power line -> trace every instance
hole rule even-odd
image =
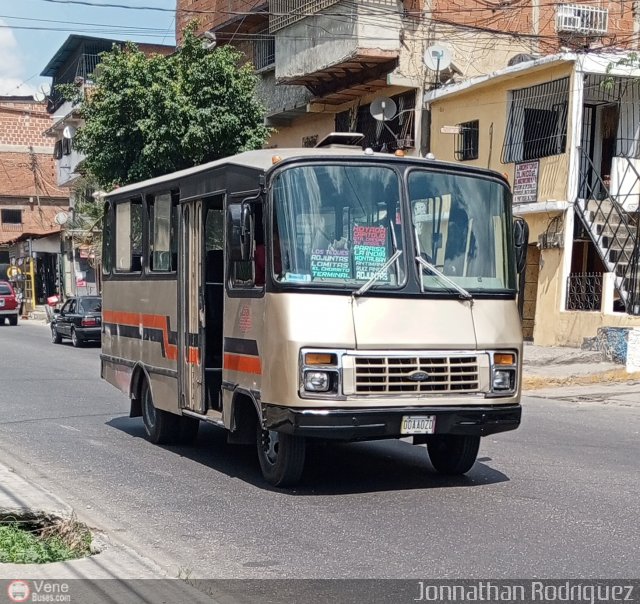
[[[141,26],[133,28],[116,24],[101,23],[101,24],[86,22],[79,22],[64,20],[58,20],[12,16],[10,15],[0,15],[0,19],[8,19],[24,21],[28,21],[46,23],[66,24],[71,25],[99,26],[120,28],[136,30],[137,31],[150,31],[165,32],[167,28],[153,28]]]
[[[547,35],[521,32],[515,29],[511,31],[502,27],[489,27],[480,25],[481,20],[490,23],[503,18],[504,11],[512,11],[510,17],[516,18],[516,12],[522,12],[530,8],[519,5],[523,0],[517,0],[510,5],[497,5],[485,0],[477,0],[486,6],[465,8],[465,13],[482,12],[488,16],[472,25],[440,18],[446,14],[459,15],[460,9],[442,10],[433,13],[437,18],[430,17],[429,21],[436,25],[439,23],[450,26],[520,39],[524,37],[532,41],[556,43],[558,38],[555,32]],[[97,8],[113,8],[129,10],[144,10],[195,15],[226,15],[232,17],[243,17],[260,14],[254,11],[233,11],[194,9],[172,9],[154,6],[134,6],[117,3],[103,3],[99,4],[85,0],[39,0],[51,3],[89,6]],[[388,25],[387,17],[391,16],[425,19],[425,15],[418,11],[401,11],[392,8],[364,6],[348,1],[343,6],[358,7],[359,13],[369,20],[383,25]],[[316,24],[308,23],[310,27],[321,30],[337,39],[386,40],[394,40],[398,38],[382,38],[378,36],[337,35]],[[322,17],[345,23],[352,22],[354,17],[353,13],[322,13]],[[255,33],[242,36],[237,30],[233,37],[242,37],[246,40],[259,39],[260,34]],[[279,38],[306,40],[308,36],[294,36],[279,34]],[[541,2],[539,7],[556,7],[555,2]],[[264,15],[281,16],[290,13],[263,12]],[[298,11],[301,18],[312,16],[316,14]],[[553,19],[552,14],[541,29],[545,29]],[[433,40],[432,35],[424,38],[412,38],[416,40]],[[262,38],[273,34],[265,33]]]
[[[22,30],[31,31],[48,31],[71,32],[77,32],[91,34],[116,35],[125,33],[120,29],[88,29],[57,27],[35,26],[0,25],[0,29]],[[155,34],[139,32],[137,30],[126,32],[127,35],[134,35],[138,37],[159,38],[166,37],[166,30],[162,30]],[[97,23],[95,27],[100,27]]]
[[[98,4],[84,0],[39,0],[46,2],[56,4],[64,4],[79,5],[100,8],[114,8],[130,10],[147,10],[161,12],[169,12],[174,13],[178,10],[160,7],[148,6],[135,6],[113,3],[104,3]],[[212,13],[216,11],[200,11],[184,10],[180,12]]]

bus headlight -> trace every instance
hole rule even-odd
[[[344,398],[341,393],[342,383],[342,373],[341,360],[345,351],[318,349],[301,349],[299,359],[299,387],[298,392],[300,397],[304,398],[336,400]]]
[[[517,356],[514,352],[508,351],[496,351],[491,354],[491,391],[494,396],[509,396],[516,393],[518,366]]]
[[[305,371],[304,376],[304,389],[309,392],[328,392],[330,388],[331,382],[330,376],[328,372],[320,371]]]
[[[506,391],[513,390],[515,379],[515,372],[511,370],[495,370],[493,376],[492,389],[496,391]]]

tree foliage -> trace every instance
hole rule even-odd
[[[75,148],[86,155],[85,167],[104,189],[122,185],[189,167],[247,150],[261,148],[270,131],[263,124],[264,108],[255,96],[256,77],[250,64],[241,65],[243,55],[229,45],[208,51],[189,27],[185,34],[182,47],[172,56],[147,56],[131,43],[104,54],[94,76],[95,86],[89,88],[79,103],[79,110],[86,123],[77,133],[74,142]],[[69,100],[73,100],[73,86],[67,86],[62,92]]]

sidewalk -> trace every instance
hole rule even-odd
[[[523,393],[538,396],[558,397],[581,396],[598,392],[598,396],[622,396],[630,401],[640,401],[640,374],[630,374],[626,372],[625,366],[605,361],[601,352],[564,347],[544,347],[525,343],[523,357]],[[593,396],[588,397],[593,400]]]
[[[72,601],[95,604],[122,602],[190,602],[196,604],[212,604],[212,597],[170,574],[150,559],[144,557],[126,545],[112,540],[108,535],[90,526],[94,538],[92,544],[95,554],[82,559],[48,564],[18,564],[0,563],[0,585],[15,580],[27,583],[32,592],[38,582],[43,580],[58,584],[67,584],[73,595]],[[73,514],[73,510],[57,496],[22,478],[11,468],[0,463],[0,517],[5,518],[15,515],[36,514],[53,515],[68,518]]]
[[[54,579],[105,579],[162,578],[167,576],[163,570],[148,559],[143,558],[125,546],[113,544],[106,535],[92,530],[94,537],[94,544],[97,554],[83,559],[49,564],[0,564],[0,578],[13,578],[18,577],[22,579],[43,578]],[[14,515],[21,516],[25,514],[45,514],[69,518],[74,511],[64,502],[53,494],[22,478],[11,468],[0,463],[0,515],[4,517]]]

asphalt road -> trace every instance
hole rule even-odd
[[[195,447],[157,447],[144,440],[141,420],[128,418],[128,399],[99,379],[99,349],[51,344],[47,326],[25,322],[17,327],[0,326],[0,454],[3,460],[65,499],[94,524],[153,558],[172,573],[213,578],[554,578],[637,577],[640,543],[637,527],[639,514],[640,404],[573,403],[527,398],[523,423],[519,430],[483,439],[478,461],[468,476],[451,481],[432,472],[424,447],[414,447],[405,442],[382,442],[312,447],[301,487],[287,491],[269,488],[262,482],[254,448],[227,446],[223,431],[205,425]]]

